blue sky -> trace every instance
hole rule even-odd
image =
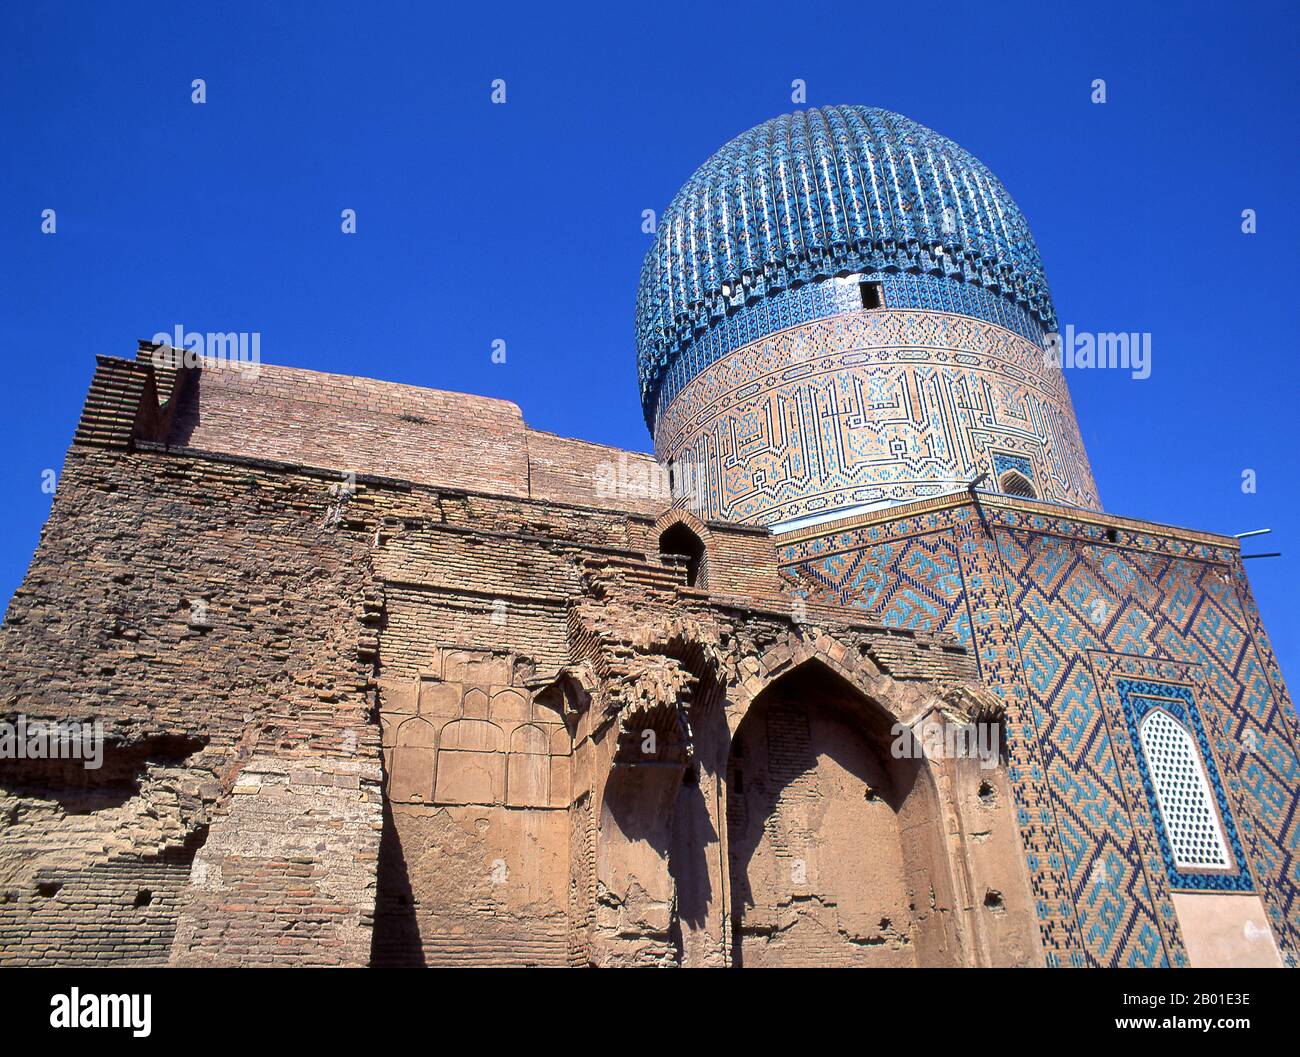
[[[9,470],[0,540],[0,602],[19,584],[50,506],[41,473],[62,464],[97,353],[132,355],[136,340],[180,324],[197,331],[259,331],[264,361],[514,399],[534,427],[645,451],[649,445],[636,394],[632,321],[636,282],[648,239],[640,225],[724,140],[791,107],[791,81],[805,80],[810,104],[865,103],[899,111],[957,140],[997,172],[1031,220],[1062,319],[1082,330],[1151,332],[1152,377],[1140,382],[1119,371],[1072,371],[1070,386],[1105,508],[1114,513],[1229,533],[1270,526],[1275,533],[1245,550],[1283,550],[1284,557],[1247,563],[1251,581],[1285,673],[1300,679],[1299,372],[1294,341],[1298,82],[1300,8],[1292,4],[897,5],[652,4],[625,12],[619,5],[247,4],[6,5],[0,20],[0,254],[0,431]],[[356,209],[357,235],[340,234],[340,210]],[[493,79],[507,81],[507,105],[490,103]],[[1107,81],[1106,105],[1089,102],[1093,79]],[[1242,234],[1241,211],[1257,210],[1258,233]],[[41,212],[56,209],[57,234],[41,234]],[[207,103],[191,103],[192,79],[207,81]],[[506,341],[507,363],[491,363],[493,340]],[[1242,493],[1242,470],[1256,471],[1257,492]]]

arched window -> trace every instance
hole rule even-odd
[[[1232,869],[1233,862],[1226,845],[1212,793],[1193,737],[1184,725],[1162,709],[1152,709],[1141,721],[1138,728],[1139,738],[1151,777],[1160,816],[1177,869]]]
[[[1007,471],[1000,477],[1001,490],[1004,494],[1031,499],[1037,498],[1032,484],[1025,476],[1016,471]]]
[[[666,529],[660,537],[659,546],[661,558],[665,564],[685,569],[687,586],[704,586],[704,577],[706,552],[703,540],[684,523],[678,522]]]

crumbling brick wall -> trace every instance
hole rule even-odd
[[[28,761],[7,761],[0,771],[0,960],[61,962],[120,955],[129,959],[254,963],[284,960],[355,964],[366,959],[380,815],[378,733],[369,715],[374,633],[364,622],[370,576],[365,539],[326,525],[330,482],[322,478],[206,459],[76,445],[69,454],[38,552],[0,627],[0,707],[6,714],[68,720],[103,719],[107,743],[103,769],[48,775]],[[296,801],[260,829],[246,824],[249,776],[268,760],[301,780],[283,785]],[[267,834],[314,817],[341,826],[341,840],[289,850],[265,842]],[[234,878],[304,872],[296,899],[278,882],[240,889]],[[353,804],[337,811],[323,808],[319,784],[339,780]],[[206,926],[215,910],[242,923],[217,932]],[[178,885],[197,851],[196,884]],[[370,866],[358,874],[353,861],[370,855]],[[286,944],[311,919],[312,933]],[[62,885],[52,898],[39,891]]]
[[[785,593],[771,540],[762,530],[694,523],[707,548],[708,584],[690,588],[658,555],[661,532],[685,516],[650,494],[597,495],[611,461],[644,469],[648,458],[529,431],[510,404],[276,368],[255,377],[158,372],[145,361],[102,359],[38,554],[0,629],[0,709],[32,716],[106,720],[111,744],[103,773],[0,767],[0,960],[80,963],[123,960],[176,964],[727,964],[726,769],[731,736],[747,702],[788,668],[813,656],[914,710],[936,686],[974,678],[974,659],[951,638],[880,626],[872,615]],[[633,756],[646,730],[660,736],[652,761]],[[933,814],[926,825],[953,832],[953,819]],[[942,957],[966,957],[954,938]]]

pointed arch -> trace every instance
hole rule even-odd
[[[1147,711],[1137,724],[1138,738],[1148,767],[1157,808],[1176,866],[1180,870],[1231,870],[1235,864],[1224,834],[1223,826],[1195,737],[1183,722],[1166,709],[1157,707]]]
[[[1007,495],[1036,500],[1037,496],[1031,481],[1018,471],[1010,469],[1002,474],[999,481],[1001,491]]]
[[[706,578],[702,576],[707,567],[707,551],[701,538],[682,522],[678,522],[663,532],[659,538],[660,559],[665,563],[684,570],[687,587],[704,587]]]
[[[781,666],[752,696],[732,733],[725,780],[732,961],[738,965],[850,965],[897,966],[959,964],[962,954],[953,919],[958,907],[939,793],[927,760],[894,752],[899,712],[880,691],[893,680],[846,668],[847,656],[803,644],[802,659],[789,658],[789,644],[763,659]],[[877,693],[869,693],[862,682],[872,682]]]
[[[660,517],[656,523],[655,530],[657,534],[660,560],[665,563],[685,570],[687,586],[702,588],[708,587],[708,559],[712,535],[707,525],[694,515],[685,510],[673,510]]]
[[[882,673],[863,648],[855,648],[816,628],[809,630],[793,631],[770,647],[758,657],[752,670],[728,689],[728,723],[733,732],[759,694],[772,682],[804,664],[816,662],[847,682],[891,717],[890,722],[910,723],[935,703],[935,697],[914,684],[900,682]]]

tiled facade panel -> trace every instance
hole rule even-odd
[[[660,458],[679,466],[696,485],[693,504],[703,517],[745,522],[769,523],[869,503],[906,501],[952,491],[981,472],[994,473],[998,456],[1027,461],[1038,497],[1096,510],[1098,497],[1061,370],[1047,364],[1040,346],[991,322],[943,312],[888,309],[852,312],[798,326],[758,340],[717,361],[686,385],[660,420],[655,441]]]
[[[940,311],[994,323],[1041,347],[1044,343],[1043,325],[1032,313],[1000,295],[977,286],[949,281],[941,276],[890,272],[872,272],[796,287],[757,300],[719,320],[683,347],[664,375],[653,412],[647,417],[653,433],[663,410],[670,406],[678,393],[702,371],[725,356],[758,339],[810,322],[862,309],[861,283],[877,284],[883,304],[889,308]]]
[[[1123,723],[1117,726],[1117,752],[1126,756],[1122,735],[1127,732],[1138,772],[1137,777],[1156,832],[1163,868],[1172,886],[1180,890],[1251,891],[1253,887],[1229,798],[1206,726],[1196,702],[1197,690],[1188,684],[1126,677],[1113,681],[1123,714]]]
[[[1175,889],[1257,888],[1285,960],[1295,962],[1300,886],[1295,716],[1233,550],[1206,537],[1170,536],[984,504],[981,517],[970,504],[957,504],[789,543],[779,548],[787,580],[809,594],[829,591],[849,604],[874,609],[893,625],[951,631],[976,649],[982,678],[1008,701],[1013,781],[1020,809],[1021,835],[1035,887],[1044,943],[1057,964],[1142,965],[1186,964],[1170,894]],[[1121,690],[1136,680],[1177,689],[1195,703],[1248,868],[1218,883],[1174,877],[1146,796],[1139,761],[1127,728]]]

